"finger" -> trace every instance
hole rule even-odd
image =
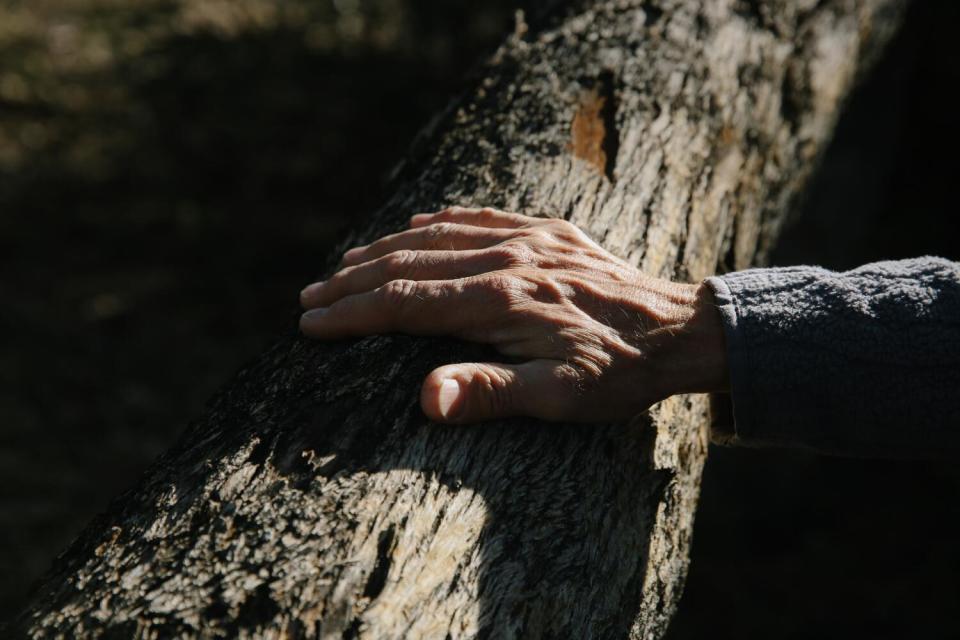
[[[351,249],[344,254],[343,262],[346,267],[365,262],[399,250],[464,250],[485,248],[499,243],[510,238],[516,233],[512,230],[487,228],[451,223],[437,223],[404,231],[383,237],[368,245]]]
[[[423,213],[412,216],[410,224],[412,228],[421,227],[432,223],[445,222],[491,228],[520,228],[538,223],[538,219],[519,214],[501,211],[487,207],[481,208],[451,207],[436,213]]]
[[[489,319],[491,304],[481,304],[482,291],[477,287],[465,286],[466,280],[432,281],[394,280],[373,290],[344,297],[327,307],[311,309],[301,316],[300,328],[307,336],[328,339],[399,332],[417,335],[461,335],[481,318]]]
[[[559,370],[561,362],[548,360],[535,360],[517,365],[490,363],[466,363],[443,366],[431,372],[422,384],[420,399],[422,410],[432,421],[459,424],[470,423],[515,416],[525,416],[555,421],[568,417],[574,390],[566,384]]]
[[[326,281],[311,284],[302,291],[300,297],[302,306],[307,309],[328,306],[337,300],[346,296],[373,290],[393,280],[404,279],[421,281],[428,280],[448,280],[462,278],[508,267],[515,259],[515,249],[504,247],[501,251],[496,248],[480,250],[448,251],[426,251],[404,250],[393,252],[379,258],[340,270]]]

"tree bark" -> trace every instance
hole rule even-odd
[[[446,340],[385,336],[333,343],[310,342],[291,333],[235,378],[135,489],[120,497],[57,561],[13,627],[27,636],[423,638],[659,638],[681,594],[708,434],[708,406],[704,396],[671,397],[629,424],[573,425],[516,420],[465,428],[429,424],[418,408],[418,384],[434,366],[494,357],[484,348]],[[489,205],[530,214],[564,217],[581,226],[608,249],[655,276],[697,281],[719,270],[746,268],[762,257],[828,138],[845,95],[861,69],[892,32],[901,11],[895,0],[644,1],[600,0],[565,7],[533,29],[521,24],[480,73],[481,81],[428,127],[397,174],[395,195],[351,241],[361,243],[404,226],[410,214],[454,204]]]

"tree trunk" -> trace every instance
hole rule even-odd
[[[423,638],[495,637],[659,638],[681,594],[708,434],[708,405],[703,396],[673,397],[628,424],[582,426],[515,420],[465,428],[429,424],[418,408],[418,384],[434,366],[494,357],[484,348],[446,340],[385,336],[333,343],[312,342],[290,334],[239,375],[137,486],[91,524],[59,559],[13,626],[29,636]],[[480,83],[427,128],[397,174],[396,194],[354,241],[361,243],[404,226],[410,214],[453,204],[483,205],[572,220],[613,252],[655,276],[697,281],[719,269],[745,268],[763,254],[828,138],[843,98],[860,70],[891,32],[901,11],[894,0],[649,1],[599,0],[559,12],[532,30],[519,21],[516,31],[482,70]]]

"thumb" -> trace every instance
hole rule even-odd
[[[565,388],[555,370],[558,363],[546,360],[536,360],[515,365],[493,363],[466,363],[443,366],[431,372],[422,384],[420,400],[423,411],[433,421],[447,423],[469,423],[514,416],[526,416],[556,420],[564,418],[564,407],[572,389]]]

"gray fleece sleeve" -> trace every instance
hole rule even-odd
[[[960,265],[940,258],[926,257],[911,260],[878,262],[842,274],[809,266],[746,270],[705,280],[714,292],[725,327],[733,409],[732,442],[756,446],[773,445],[801,447],[843,455],[921,456],[960,455]]]

